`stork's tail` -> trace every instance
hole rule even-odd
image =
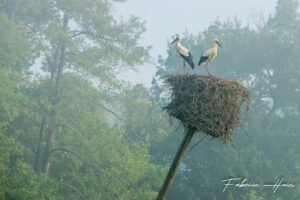
[[[208,57],[201,56],[201,57],[198,64],[200,66],[206,61],[208,60]]]
[[[188,51],[189,56],[187,60],[188,64],[190,65],[192,69],[194,69],[194,65],[193,58],[192,54],[189,52]]]
[[[199,60],[198,66],[200,66],[204,64],[204,62],[200,62]]]
[[[194,69],[195,66],[193,61],[191,60],[187,63],[192,67],[190,68]]]

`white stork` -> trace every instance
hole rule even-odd
[[[212,76],[212,75],[209,70],[208,65],[217,55],[218,50],[218,46],[222,48],[221,44],[220,43],[216,38],[214,41],[214,47],[207,50],[203,52],[199,61],[198,65],[200,66],[205,63],[205,67],[209,75]]]
[[[194,68],[194,66],[193,57],[190,52],[189,52],[187,48],[186,48],[182,45],[180,44],[181,38],[182,37],[178,36],[177,37],[171,44],[175,43],[177,40],[176,49],[179,54],[183,59],[183,74],[185,73],[185,69],[186,65],[185,62],[186,62],[190,65],[193,70]]]

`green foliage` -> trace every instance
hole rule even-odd
[[[20,71],[24,71],[28,69],[29,67],[30,62],[31,58],[31,47],[28,41],[21,35],[21,31],[17,30],[17,25],[9,21],[6,15],[2,13],[0,13],[0,67],[3,68],[9,68],[13,70]]]
[[[146,132],[140,123],[127,130],[135,122],[128,112],[132,112],[133,107],[129,109],[124,108],[135,96],[128,96],[131,86],[123,87],[117,78],[117,72],[143,63],[148,57],[149,48],[138,45],[141,34],[145,31],[144,22],[133,16],[127,21],[113,19],[112,11],[113,1],[99,0],[82,1],[76,0],[69,1],[61,0],[52,1],[44,0],[32,1],[14,0],[0,2],[0,85],[1,89],[0,98],[0,199],[150,199],[155,198],[159,186],[165,173],[165,169],[152,163],[149,156],[148,143],[142,143],[130,140],[128,134],[134,132],[144,137]],[[141,111],[150,110],[149,100],[145,99],[148,91],[142,87],[138,87],[136,94],[142,97],[137,101],[131,103]],[[41,64],[42,75],[31,76],[29,69],[39,56],[38,64]],[[120,106],[121,118],[117,120],[109,115],[110,108]],[[49,159],[50,171],[46,173],[47,155]],[[152,117],[160,117],[158,110]],[[143,123],[147,116],[143,113]],[[140,117],[136,111],[135,117]]]
[[[153,148],[150,149],[154,150],[158,147],[154,145],[156,145],[168,135],[170,127],[169,126],[169,122],[161,112],[159,105],[156,103],[151,101],[150,92],[145,88],[141,85],[137,85],[133,87],[125,88],[122,95],[120,99],[121,107],[121,115],[124,119],[125,129],[125,133],[124,134],[128,141],[135,142],[144,142],[142,143],[153,145]]]
[[[87,197],[91,199],[153,199],[156,194],[157,186],[161,184],[162,176],[165,172],[163,168],[150,163],[147,146],[139,143],[133,144],[125,139],[127,133],[122,132],[123,128],[116,128],[110,127],[103,111],[102,107],[95,103],[99,97],[96,90],[89,81],[83,80],[71,74],[67,74],[63,82],[63,86],[62,90],[64,97],[58,106],[61,125],[57,133],[57,141],[54,148],[62,148],[74,152],[75,154],[63,151],[56,151],[53,155],[52,169],[50,176],[62,180],[64,184],[71,185],[79,190]],[[68,193],[71,189],[62,184],[60,185],[60,194],[63,194],[62,198],[76,198],[77,193]],[[133,123],[125,120],[125,124]],[[141,131],[137,128],[136,131]],[[144,133],[138,132],[142,135]]]
[[[19,23],[24,24],[32,24],[32,22],[36,23],[36,24],[40,25],[46,21],[49,20],[49,15],[51,15],[51,10],[52,12],[51,6],[54,2],[50,0],[3,0],[1,4],[0,5],[0,11],[6,13],[10,20],[15,22],[19,24]]]
[[[50,181],[46,182],[44,177],[36,175],[32,167],[27,163],[23,161],[23,155],[26,151],[20,143],[16,142],[14,138],[7,137],[2,126],[0,134],[0,199],[22,199],[26,200],[35,199],[43,199],[46,197],[51,197],[54,193],[47,187],[55,188],[55,185]]]
[[[36,175],[31,165],[26,160],[28,150],[19,142],[16,139],[22,132],[14,123],[18,120],[20,116],[24,114],[24,105],[28,103],[27,98],[20,91],[19,86],[23,79],[20,73],[11,69],[7,69],[2,66],[0,69],[0,86],[1,90],[0,97],[0,161],[0,199],[44,199],[44,197],[51,197],[53,194],[51,190],[46,188],[50,186],[55,189],[55,184],[50,184],[51,180],[46,184],[44,177]]]

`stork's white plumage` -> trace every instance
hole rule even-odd
[[[182,45],[181,45],[180,41],[181,43],[181,38],[182,37],[178,36],[177,37],[171,44],[175,43],[177,40],[176,49],[179,54],[183,59],[183,73],[185,73],[185,66],[186,68],[185,62],[186,62],[190,65],[193,70],[194,68],[194,66],[193,57],[187,48],[186,48]]]
[[[207,71],[210,76],[212,75],[209,70],[208,65],[217,55],[218,51],[218,47],[219,45],[222,49],[222,47],[220,43],[216,38],[214,41],[214,47],[207,50],[203,52],[199,61],[198,65],[201,66],[203,64],[205,64],[205,67]]]

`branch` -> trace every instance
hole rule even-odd
[[[60,148],[56,148],[52,149],[49,153],[49,155],[50,155],[56,151],[60,151],[70,153],[72,154],[84,163],[88,164],[89,165],[94,168],[96,168],[96,166],[95,166],[92,164],[91,164],[85,160],[78,154],[73,151],[69,150],[70,149]]]
[[[156,61],[150,60],[149,59],[147,63],[151,64],[156,67],[158,68],[162,67],[160,66],[159,65],[154,62]]]
[[[78,36],[84,34],[84,32],[77,32],[77,33],[71,36],[73,38]]]
[[[84,159],[78,154],[77,153],[72,151],[68,149],[62,148],[56,148],[52,149],[49,153],[49,156],[53,153],[57,151],[60,151],[70,153],[76,157],[81,161],[91,167],[92,171],[93,171],[95,176],[100,180],[100,176],[99,176],[100,174],[98,169],[96,165],[90,163]]]
[[[97,166],[94,165],[85,160],[78,154],[73,151],[69,150],[70,149],[60,148],[56,148],[52,149],[49,153],[49,155],[50,155],[56,151],[60,151],[65,152],[72,154],[76,157],[82,162],[88,165],[96,170],[95,172],[97,172]]]
[[[71,36],[72,38],[82,35],[86,35],[91,36],[96,38],[100,38],[104,40],[108,40],[114,42],[120,42],[120,41],[116,39],[108,38],[102,35],[91,33],[93,32],[85,31],[73,31],[75,34]]]
[[[191,153],[193,149],[207,137],[205,136],[199,140],[196,144],[191,147],[190,151]]]
[[[76,192],[85,200],[87,200],[87,199],[83,193],[78,190],[78,189],[71,185],[61,182],[59,183],[70,188]]]
[[[97,102],[94,102],[94,103],[102,108],[108,112],[112,114],[119,120],[121,120],[121,119],[116,113],[111,110],[107,108],[101,104]]]
[[[83,135],[78,132],[77,130],[70,126],[65,124],[59,124],[56,126],[60,126],[68,128],[74,132],[74,133],[80,137],[81,137],[82,141],[84,142],[93,158],[97,163],[97,160],[93,152],[90,147],[89,143],[87,141],[83,136]]]
[[[108,108],[107,108],[103,105],[101,103],[92,101],[88,99],[86,99],[86,100],[99,106],[108,112],[114,115],[117,119],[121,121],[121,118],[114,112]]]

